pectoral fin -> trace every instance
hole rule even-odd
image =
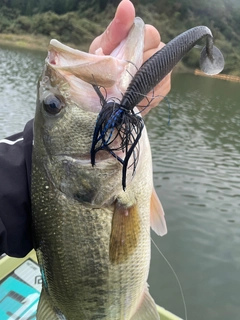
[[[131,318],[131,320],[160,320],[160,317],[157,311],[156,305],[153,299],[149,293],[147,286],[146,288],[143,295],[142,300],[136,312]]]
[[[163,208],[156,192],[154,188],[153,189],[151,198],[150,217],[150,221],[151,227],[158,235],[162,236],[166,234],[167,232],[167,228],[165,218],[165,214]]]
[[[129,207],[128,208],[116,201],[115,206],[112,222],[112,228],[110,240],[109,256],[110,260],[113,264],[118,264],[123,262],[127,260],[129,256],[133,253],[138,243],[139,236],[140,230],[140,221],[137,204],[135,204]]]

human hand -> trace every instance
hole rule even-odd
[[[96,38],[95,39],[90,46],[89,53],[95,53],[95,51],[101,47],[104,54],[110,54],[119,44],[127,35],[133,24],[135,16],[135,9],[131,1],[127,0],[122,0],[119,5],[116,11],[115,17],[106,29],[105,32]],[[159,33],[156,28],[151,25],[145,24],[145,31],[143,61],[145,61],[164,46]],[[149,112],[152,108],[157,106],[164,98],[169,92],[171,87],[171,77],[169,73],[154,89],[154,96],[157,98],[154,98],[148,108],[143,109],[142,116]],[[144,100],[138,105],[145,107],[146,105],[146,99],[142,99]]]

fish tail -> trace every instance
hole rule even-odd
[[[223,70],[224,64],[224,58],[220,50],[215,46],[206,46],[202,49],[201,53],[200,64],[200,69],[206,74],[210,75],[214,75],[219,73]]]

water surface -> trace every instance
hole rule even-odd
[[[174,75],[172,83],[172,89],[168,99],[171,107],[171,122],[168,126],[168,103],[162,103],[160,107],[152,111],[147,120],[147,125],[152,148],[154,167],[154,180],[156,189],[165,210],[168,227],[168,235],[162,238],[152,234],[154,240],[175,269],[181,281],[187,304],[189,320],[238,320],[240,316],[240,196],[239,188],[240,174],[239,170],[240,158],[240,84],[189,75]],[[0,139],[22,130],[26,122],[34,116],[37,82],[44,62],[45,54],[23,50],[15,50],[7,48],[0,48]],[[157,303],[184,318],[183,306],[178,286],[170,269],[153,245],[151,266],[149,279],[150,291]]]
[[[162,103],[161,108],[154,109],[148,119],[149,135],[152,147],[154,167],[154,178],[156,189],[164,207],[169,231],[167,236],[160,238],[153,235],[154,240],[173,266],[179,277],[184,291],[190,319],[198,320],[203,319],[215,320],[240,319],[240,188],[240,174],[239,170],[240,160],[240,110],[239,106],[240,96],[240,84],[190,75],[176,75],[173,77],[172,90],[168,100],[171,106],[171,119],[170,126],[167,125],[168,115],[168,106]],[[149,282],[150,288],[157,302],[183,317],[183,307],[178,287],[170,269],[153,246],[151,269]]]
[[[23,130],[24,125],[29,119],[33,118],[35,109],[36,102],[37,82],[40,75],[41,74],[46,53],[40,53],[36,51],[31,51],[23,49],[14,49],[6,47],[0,47],[0,139],[9,135]]]

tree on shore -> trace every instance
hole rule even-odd
[[[103,31],[111,19],[120,0],[0,0],[0,32],[22,34],[20,33],[41,34],[52,37],[57,36],[59,40],[66,42],[71,42],[77,44],[87,42]],[[146,23],[153,24],[161,33],[164,42],[167,42],[181,32],[197,25],[206,25],[211,29],[216,40],[216,44],[222,50],[225,57],[226,63],[225,71],[234,74],[240,74],[240,35],[238,31],[240,28],[240,0],[234,0],[150,0],[131,0],[136,7],[137,15],[141,16]],[[183,61],[187,66],[192,68],[198,65],[198,54],[193,50]]]

